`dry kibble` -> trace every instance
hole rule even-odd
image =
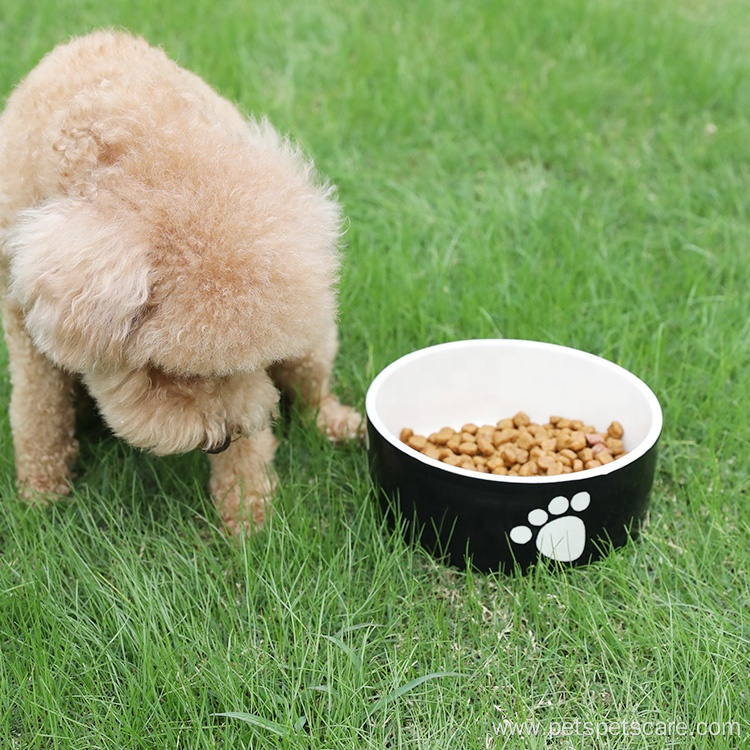
[[[452,452],[456,453],[458,452],[458,448],[461,443],[460,435],[455,434],[447,441],[446,445]]]
[[[608,437],[605,442],[611,453],[615,456],[622,454],[624,452],[624,448],[623,441],[619,439]]]
[[[438,445],[444,445],[455,435],[455,431],[449,427],[443,427],[435,436],[434,442]]]
[[[536,439],[530,432],[526,431],[520,434],[517,441],[517,445],[521,448],[528,451],[536,444]]]
[[[476,442],[466,441],[461,443],[458,447],[458,452],[463,455],[472,456],[476,455],[478,452],[478,448]]]
[[[423,451],[428,444],[427,440],[424,436],[412,434],[407,440],[407,444],[414,449],[419,451]]]
[[[450,465],[479,472],[526,477],[541,475],[555,476],[598,467],[616,460],[625,453],[623,440],[624,430],[620,422],[613,421],[604,433],[580,420],[553,415],[546,424],[536,424],[524,411],[518,411],[513,417],[501,419],[494,425],[467,423],[457,430],[447,425],[425,437],[406,427],[400,431],[400,440],[428,457]]]
[[[510,468],[519,461],[517,461],[516,450],[512,446],[505,444],[500,452],[500,456],[505,463],[506,467]]]
[[[555,456],[551,453],[546,453],[537,458],[536,462],[539,468],[547,471],[555,462]]]
[[[544,452],[551,452],[556,450],[557,440],[555,437],[549,437],[541,442],[540,446]]]
[[[491,440],[485,437],[479,437],[476,444],[479,452],[484,456],[490,456],[494,454],[495,450],[494,446]]]
[[[507,428],[497,431],[493,434],[493,443],[495,446],[499,446],[505,443],[511,442],[517,438],[519,433],[517,429],[510,427],[512,428]]]
[[[584,463],[590,460],[594,457],[592,448],[587,447],[582,450],[578,452],[578,456]]]
[[[571,450],[576,452],[584,449],[587,445],[586,434],[581,430],[579,429],[571,432],[570,441],[568,447]]]

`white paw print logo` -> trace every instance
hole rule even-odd
[[[530,511],[527,517],[530,526],[537,527],[536,546],[540,553],[555,560],[566,562],[574,561],[582,555],[586,544],[586,526],[579,517],[567,514],[570,509],[579,513],[589,507],[591,499],[589,493],[584,491],[576,494],[569,500],[563,496],[554,497],[549,503],[546,511],[539,507]],[[533,538],[534,532],[529,526],[520,525],[510,529],[510,539],[517,544],[526,544]],[[550,516],[557,517],[550,520]]]

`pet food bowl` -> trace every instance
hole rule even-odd
[[[386,515],[434,555],[457,568],[470,564],[481,571],[525,569],[540,559],[567,565],[590,563],[635,536],[646,511],[654,476],[658,441],[662,427],[662,412],[656,396],[645,383],[622,367],[589,353],[549,343],[504,339],[480,339],[447,343],[412,352],[389,365],[373,380],[366,397],[368,455],[373,480]],[[567,474],[524,477],[489,474],[454,467],[420,453],[399,440],[404,426],[426,436],[446,426],[458,429],[466,423],[491,424],[514,415],[522,410],[536,423],[545,424],[553,414],[579,420],[605,432],[612,420],[622,423],[625,454],[606,465]]]

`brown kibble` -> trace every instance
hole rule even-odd
[[[463,455],[472,456],[476,455],[478,452],[478,448],[476,442],[465,441],[461,443],[458,447],[458,453]]]
[[[550,453],[545,453],[537,458],[536,461],[540,469],[546,471],[554,464],[556,459],[554,455]]]
[[[541,441],[540,446],[544,452],[551,452],[556,450],[557,443],[557,439],[555,437],[551,437]]]
[[[487,460],[487,465],[490,470],[494,472],[496,468],[497,469],[501,468],[505,469],[505,464],[503,460],[498,455],[494,455],[493,457]]]
[[[624,452],[624,445],[622,440],[610,437],[607,437],[605,441],[606,444],[613,456],[618,456]]]
[[[483,456],[491,456],[495,451],[494,445],[491,440],[485,437],[479,437],[476,443],[478,450]]]
[[[510,468],[518,462],[516,451],[512,446],[505,444],[500,452],[500,456],[505,463],[506,467]]]
[[[556,442],[556,450],[559,451],[569,447],[571,443],[571,433],[568,431],[562,431],[557,435]]]
[[[581,430],[579,429],[571,432],[569,444],[568,446],[571,450],[576,452],[585,448],[587,445],[586,434]]]
[[[624,454],[623,431],[621,423],[612,421],[606,432],[600,432],[590,425],[585,425],[582,421],[552,415],[546,425],[533,423],[525,412],[519,411],[511,418],[499,420],[496,425],[467,423],[458,431],[446,425],[426,438],[406,427],[401,430],[400,439],[412,448],[421,452],[428,457],[455,466],[483,473],[525,476],[565,474],[593,468],[612,462]]]
[[[461,439],[459,435],[455,434],[447,441],[446,445],[453,453],[457,453],[459,446],[461,443]]]
[[[454,436],[455,432],[452,428],[448,427],[443,427],[435,434],[434,443],[438,445],[446,445],[450,438]]]
[[[418,451],[423,451],[427,444],[427,440],[424,436],[412,434],[407,440],[407,444],[412,448]]]
[[[464,455],[459,457],[459,462],[458,466],[461,468],[470,469],[474,469],[475,467],[472,458],[468,455]]]
[[[599,455],[604,452],[609,452],[606,445],[603,441],[602,443],[597,443],[591,448],[593,456],[598,458]]]
[[[578,452],[578,456],[584,463],[589,460],[593,459],[593,450],[588,447]]]
[[[515,448],[516,458],[516,462],[519,464],[525,464],[529,459],[529,452],[523,448],[517,447]]]
[[[514,440],[518,435],[518,430],[514,428],[507,428],[502,430],[496,431],[493,435],[493,443],[496,447]]]
[[[526,431],[520,434],[516,444],[521,448],[525,450],[529,450],[537,443],[536,438],[530,432]]]
[[[443,447],[439,447],[434,445],[428,444],[422,452],[426,456],[433,459],[440,461],[446,449]]]

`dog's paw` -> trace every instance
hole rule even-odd
[[[235,509],[230,512],[225,511],[221,513],[224,528],[228,535],[237,536],[244,534],[254,534],[261,530],[271,512],[270,497],[256,496],[250,494],[242,496]]]
[[[18,497],[29,505],[43,507],[60,500],[71,493],[72,475],[66,464],[60,471],[54,473],[49,471],[25,472],[20,473],[17,483]]]
[[[242,479],[234,481],[228,489],[220,487],[216,481],[212,482],[212,496],[223,523],[225,529],[229,535],[251,534],[260,530],[264,525],[272,510],[271,501],[276,489],[277,483],[275,475],[264,477],[262,481],[255,481],[255,489],[250,489],[247,482]]]
[[[328,395],[320,401],[317,419],[317,428],[332,441],[337,442],[354,439],[363,439],[365,432],[365,423],[361,414],[352,408],[342,404],[332,395]]]

